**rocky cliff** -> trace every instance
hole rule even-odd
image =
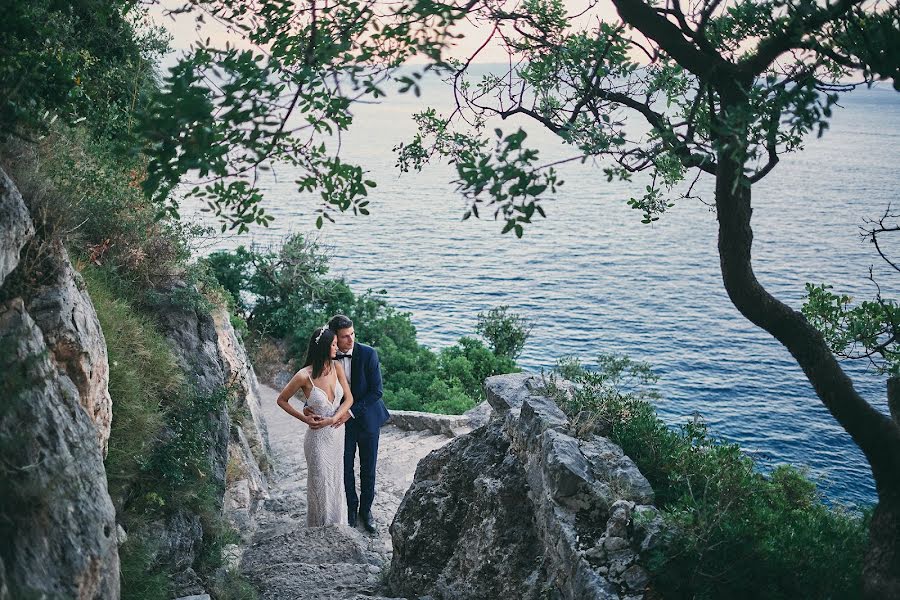
[[[116,510],[109,496],[103,462],[115,413],[115,401],[108,392],[109,368],[104,334],[82,279],[60,243],[33,240],[35,232],[26,204],[10,179],[0,169],[0,452],[4,453],[0,475],[0,596],[115,600],[120,594],[118,545],[127,535],[116,522]],[[268,438],[261,412],[258,384],[242,344],[225,311],[174,301],[187,285],[174,281],[149,304],[160,332],[165,336],[181,369],[198,394],[207,395],[226,389],[230,400],[209,415],[203,443],[219,505],[242,533],[253,530],[253,515],[266,498],[271,462]],[[143,536],[154,541],[154,563],[174,575],[173,586],[177,595],[204,592],[201,580],[193,570],[204,535],[202,518],[183,509],[169,513],[148,525]],[[165,443],[165,430],[158,443]]]
[[[21,196],[4,172],[0,169],[0,274],[0,290],[4,290],[0,307],[0,389],[3,403],[0,412],[0,450],[5,458],[0,468],[2,496],[0,515],[0,546],[6,586],[13,596],[116,599],[120,592],[115,512],[108,493],[103,459],[109,434],[111,404],[107,388],[108,367],[103,337],[93,307],[61,246],[49,246],[41,266],[43,274],[24,298],[3,289],[20,262],[21,252],[35,231]]]
[[[571,435],[567,418],[551,399],[541,393],[540,379],[524,373],[488,378],[485,388],[494,413],[488,424],[430,454],[419,463],[414,480],[391,525],[393,556],[388,581],[392,593],[408,597],[430,596],[443,599],[494,598],[636,599],[645,597],[649,577],[641,564],[641,553],[653,545],[659,522],[649,483],[619,448],[605,438],[579,439]]]

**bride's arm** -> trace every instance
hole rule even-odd
[[[320,419],[312,416],[307,416],[293,408],[288,401],[309,381],[309,376],[300,369],[288,383],[280,393],[277,398],[277,403],[284,411],[307,424],[311,425],[316,421]]]
[[[342,422],[353,404],[353,396],[343,368],[339,362],[335,361],[336,373],[344,394],[342,402],[334,416],[336,422]]]

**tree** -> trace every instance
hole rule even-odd
[[[250,224],[267,225],[271,218],[261,206],[260,175],[283,163],[300,171],[295,183],[298,192],[321,192],[317,223],[320,228],[333,209],[368,215],[367,191],[376,183],[366,178],[362,168],[340,160],[340,136],[352,123],[351,105],[358,100],[385,97],[387,84],[418,94],[420,73],[396,74],[397,67],[418,53],[440,62],[440,53],[448,41],[447,27],[464,12],[449,5],[422,0],[383,3],[377,0],[184,0],[168,14],[192,14],[201,28],[206,21],[223,25],[240,46],[208,39],[197,42],[163,79],[163,89],[143,115],[141,127],[146,143],[142,149],[149,159],[143,190],[168,214],[178,217],[176,187],[191,181],[185,195],[200,198],[222,223],[222,230],[229,228],[244,232]],[[336,149],[329,141],[337,137]]]
[[[522,115],[549,129],[578,151],[573,160],[605,159],[604,177],[629,180],[635,172],[648,171],[650,182],[641,195],[628,201],[646,224],[657,219],[680,197],[692,196],[693,183],[704,173],[715,179],[714,204],[719,225],[718,246],[724,286],[735,307],[753,323],[771,334],[791,352],[826,407],[863,451],[871,467],[878,493],[864,572],[864,594],[870,598],[900,597],[900,408],[897,379],[889,380],[891,417],[880,412],[857,392],[823,335],[804,316],[772,295],[757,280],[752,267],[752,186],[775,168],[782,153],[799,150],[809,132],[824,133],[839,93],[888,77],[900,91],[900,6],[873,0],[840,0],[824,3],[813,0],[700,0],[684,4],[679,0],[612,0],[619,20],[604,21],[591,1],[582,12],[569,13],[561,0],[528,0],[520,2],[484,1],[470,7],[469,18],[486,24],[487,36],[509,50],[509,72],[486,75],[473,84],[467,72],[477,53],[448,71],[457,98],[457,109],[445,118],[428,109],[416,116],[420,131],[414,140],[398,147],[400,169],[420,168],[431,158],[445,157],[456,165],[458,188],[469,201],[464,219],[490,210],[520,237],[535,215],[546,216],[540,200],[560,184],[551,165],[540,165],[538,151],[526,147],[523,129],[507,134],[496,128],[494,142],[484,135],[490,118]],[[630,117],[638,119],[643,131],[626,128]]]

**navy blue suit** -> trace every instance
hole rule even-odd
[[[350,372],[350,388],[354,400],[351,410],[353,417],[347,421],[344,454],[344,476],[348,513],[352,521],[358,512],[362,515],[369,515],[374,498],[375,475],[380,429],[389,418],[389,414],[382,400],[382,380],[377,353],[371,346],[355,343],[352,352]],[[357,447],[360,455],[360,494],[357,496],[354,466]]]

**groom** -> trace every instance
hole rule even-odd
[[[376,533],[371,511],[375,490],[375,476],[380,428],[389,419],[389,414],[382,400],[382,380],[377,353],[372,347],[355,342],[355,332],[352,321],[344,315],[336,315],[329,320],[328,327],[336,333],[338,350],[337,355],[349,380],[354,401],[350,413],[345,416],[346,427],[344,457],[344,476],[349,525],[356,526],[358,518],[367,532]],[[355,461],[357,447],[360,455],[360,496],[356,492]]]

